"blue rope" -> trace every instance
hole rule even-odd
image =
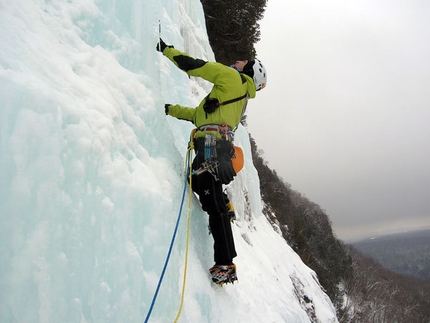
[[[189,150],[187,156],[187,169],[182,197],[182,200],[180,206],[179,212],[174,231],[171,241],[167,256],[165,261],[163,269],[155,292],[148,312],[144,322],[147,323],[149,319],[156,301],[161,285],[163,279],[165,274],[166,270],[171,254],[174,243],[178,229],[182,212],[185,196],[186,189],[188,181],[187,180],[189,175],[190,161],[191,150]]]

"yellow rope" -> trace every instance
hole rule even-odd
[[[190,142],[190,146],[187,151],[187,156],[186,165],[190,164],[189,165],[189,192],[188,215],[187,223],[186,244],[185,263],[184,268],[183,281],[181,297],[180,307],[174,322],[175,323],[177,322],[181,314],[183,308],[185,293],[186,279],[187,275],[188,257],[190,230],[191,209],[192,205],[192,168],[191,157],[193,146]]]

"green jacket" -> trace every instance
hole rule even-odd
[[[172,47],[166,47],[163,52],[174,64],[189,75],[202,78],[214,84],[209,95],[210,98],[217,98],[220,103],[243,96],[247,93],[249,98],[254,98],[256,95],[256,89],[252,78],[232,68],[220,63],[212,62],[207,62],[200,59],[196,59]],[[247,99],[243,99],[229,104],[219,106],[213,113],[208,114],[204,111],[203,106],[206,100],[205,97],[196,108],[185,107],[180,105],[171,105],[168,110],[168,114],[174,117],[192,122],[198,128],[205,125],[221,125],[226,124],[233,130],[240,122],[245,108]],[[205,134],[198,130],[195,137],[199,137]]]

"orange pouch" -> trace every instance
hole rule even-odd
[[[243,151],[240,147],[234,146],[234,156],[231,158],[234,171],[236,172],[236,174],[243,168],[244,164],[244,158]]]

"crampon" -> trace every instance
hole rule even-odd
[[[233,283],[238,280],[237,279],[236,268],[235,264],[231,264],[233,265],[215,265],[211,268],[209,270],[213,282],[217,284],[222,286],[224,284],[229,283]]]

